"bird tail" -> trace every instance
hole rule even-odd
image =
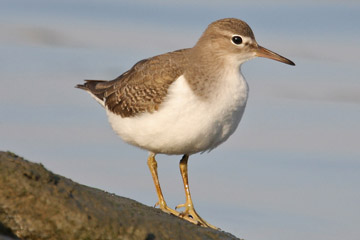
[[[76,85],[75,87],[86,91],[94,97],[96,101],[97,101],[103,106],[104,106],[105,94],[106,90],[112,85],[109,81],[99,80],[85,80],[85,83]]]

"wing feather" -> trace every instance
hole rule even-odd
[[[177,78],[183,74],[188,61],[188,56],[189,48],[180,50],[160,55],[150,58],[142,60],[137,63],[128,71],[111,81],[86,80],[85,84],[81,85],[77,85],[77,87],[88,91],[101,100],[109,110],[123,117],[131,117],[140,113],[157,111],[165,98],[169,87]]]

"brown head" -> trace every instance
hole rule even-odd
[[[296,65],[292,61],[259,45],[256,41],[253,32],[247,23],[241,20],[234,18],[227,18],[225,19],[218,20],[210,24],[194,47],[194,51],[201,51],[203,56],[207,55],[211,55],[214,57],[220,57],[224,56],[228,59],[234,60],[240,64],[255,57],[263,57],[279,61],[291,65]]]

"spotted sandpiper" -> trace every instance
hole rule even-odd
[[[189,188],[187,168],[188,159],[191,154],[208,151],[213,149],[225,141],[233,134],[241,119],[245,108],[248,96],[248,85],[240,71],[240,67],[242,63],[258,56],[273,59],[291,65],[295,65],[292,61],[258,45],[251,29],[246,22],[233,18],[226,18],[214,22],[209,25],[194,47],[170,52],[139,61],[130,69],[112,81],[92,80],[86,80],[84,84],[75,86],[87,91],[104,107],[113,130],[126,142],[149,151],[147,162],[153,178],[159,201],[155,204],[165,212],[179,217],[201,226],[215,228],[199,216],[194,208]],[[160,187],[157,170],[156,154],[183,155],[180,161],[180,170],[184,185],[186,198],[186,202],[172,209],[166,204]],[[177,212],[177,208],[184,208],[183,212]]]

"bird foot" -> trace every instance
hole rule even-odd
[[[218,228],[210,224],[200,217],[195,210],[192,204],[181,204],[177,206],[176,205],[175,210],[176,210],[180,208],[185,208],[185,209],[182,213],[181,211],[178,217],[179,217],[192,223],[203,227],[208,227],[216,230],[220,230],[220,228]]]
[[[158,202],[153,206],[155,207],[159,206],[159,207],[162,211],[171,215],[173,215],[179,217],[180,215],[181,214],[177,211],[173,209],[170,208],[170,206],[169,208],[165,202]]]

